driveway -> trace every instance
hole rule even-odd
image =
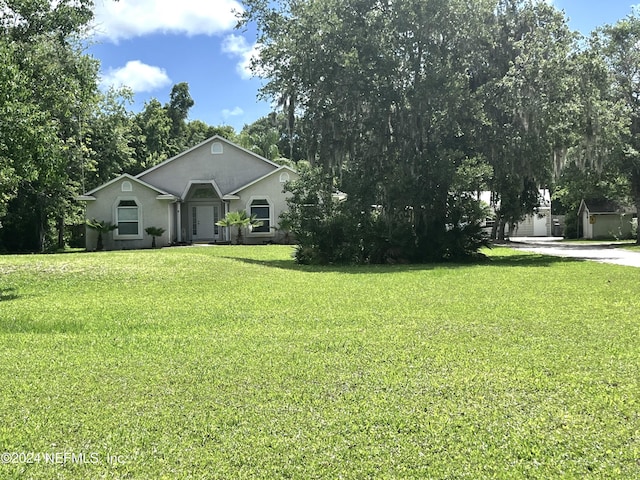
[[[511,239],[511,247],[540,254],[574,258],[635,267],[640,268],[640,252],[633,252],[624,249],[614,242],[591,243],[587,244],[563,243],[560,242],[561,238],[551,237],[516,237]]]

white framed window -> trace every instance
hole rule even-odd
[[[127,181],[123,181],[121,185],[121,191],[124,192],[131,192],[132,190],[132,186],[131,182]]]
[[[114,239],[142,239],[142,215],[141,208],[138,202],[135,198],[117,198],[115,205],[115,223],[118,227],[114,232]]]
[[[282,172],[280,175],[279,179],[280,183],[285,183],[289,181],[290,180],[290,176],[288,172]]]
[[[251,234],[261,235],[265,236],[271,234],[271,229],[273,208],[268,198],[251,198],[248,209],[250,217],[255,215],[256,220],[262,221],[261,227],[252,227]]]
[[[222,154],[223,152],[223,146],[221,142],[213,142],[211,146],[211,153],[214,154]]]

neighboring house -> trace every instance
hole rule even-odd
[[[513,230],[507,230],[506,235],[510,237],[549,236],[553,235],[554,227],[557,223],[552,219],[551,212],[551,199],[549,190],[545,189],[540,189],[539,194],[541,201],[536,213],[527,215],[522,221],[517,224]],[[484,191],[480,193],[479,199],[488,205],[491,205],[491,192]],[[489,232],[494,224],[494,219],[492,217],[485,219],[484,228]]]
[[[635,208],[630,207],[626,207],[615,202],[604,200],[582,200],[578,211],[579,223],[581,228],[582,238],[589,239],[596,239],[631,238],[632,234],[632,225],[634,221]]]
[[[220,227],[214,224],[231,211],[244,210],[263,222],[263,226],[244,232],[244,243],[257,244],[280,241],[285,233],[277,230],[280,214],[287,209],[286,198],[283,188],[285,182],[297,178],[296,172],[289,167],[279,165],[247,150],[219,136],[214,137],[135,176],[124,174],[80,196],[78,200],[86,202],[86,218],[110,222],[118,228],[103,237],[105,249],[145,248],[151,246],[151,237],[144,232],[147,227],[162,227],[166,232],[156,240],[158,246],[180,243],[220,243],[234,241],[237,229]],[[86,236],[87,249],[95,248],[98,233],[87,227]]]

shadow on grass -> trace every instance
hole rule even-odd
[[[422,271],[438,269],[459,269],[483,267],[548,267],[555,264],[581,262],[581,259],[543,255],[532,253],[514,253],[516,254],[481,257],[467,262],[446,262],[415,264],[396,264],[392,265],[384,264],[362,265],[304,265],[296,264],[294,260],[265,260],[228,256],[222,257],[231,260],[253,265],[290,270],[299,272],[318,273],[332,272],[350,274],[378,274],[413,271]]]
[[[3,301],[8,301],[17,299],[19,296],[15,288],[0,288],[0,302]]]

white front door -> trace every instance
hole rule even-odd
[[[192,236],[193,240],[211,240],[215,238],[218,228],[215,224],[217,220],[215,213],[216,206],[211,205],[192,206]]]

